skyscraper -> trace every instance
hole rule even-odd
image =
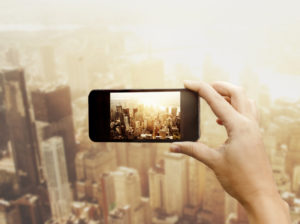
[[[156,146],[152,144],[146,144],[128,143],[127,146],[127,150],[128,166],[133,168],[137,170],[139,173],[140,178],[141,182],[142,192],[142,196],[148,197],[149,195],[148,172],[149,168],[153,166],[155,162]]]
[[[87,92],[88,88],[88,82],[89,80],[87,76],[88,74],[86,66],[87,62],[87,60],[82,56],[76,54],[72,54],[67,56],[67,64],[68,78],[68,82],[72,89],[72,91],[74,90],[76,91]]]
[[[8,49],[5,56],[6,56],[6,60],[10,66],[18,66],[16,67],[20,66],[20,56],[18,50],[14,47],[12,47]]]
[[[299,121],[295,121],[289,128],[289,131],[285,133],[293,133],[289,135],[288,142],[288,149],[286,157],[286,170],[288,174],[289,174],[291,179],[293,179],[293,175],[294,167],[300,165],[300,155],[299,151],[300,139],[300,131],[299,127],[300,123]]]
[[[164,162],[165,160],[165,183],[164,187],[165,187],[164,193],[165,199],[164,198],[165,204],[165,211],[169,214],[173,214],[182,215],[184,206],[187,202],[187,161],[185,156],[181,154],[178,154],[166,152]]]
[[[238,204],[237,200],[232,197],[228,194],[226,192],[225,197],[225,212],[224,210],[225,219],[229,221],[230,219],[234,219],[231,217],[235,217],[236,220],[237,218],[238,208]]]
[[[60,137],[53,137],[43,141],[41,145],[42,157],[43,165],[46,178],[50,201],[51,206],[52,216],[54,219],[61,220],[68,216],[71,210],[71,202],[72,200],[70,188],[67,175],[67,169],[65,159],[65,152],[63,143],[63,139]]]
[[[109,223],[114,224],[131,224],[130,206],[128,205],[127,205],[120,208],[118,208],[110,212],[109,221]]]
[[[43,46],[40,50],[43,66],[44,73],[46,80],[55,80],[56,76],[56,68],[54,54],[54,47],[50,45],[45,45],[47,46]]]
[[[111,211],[115,208],[116,204],[115,200],[116,200],[115,196],[114,185],[113,177],[111,173],[103,173],[101,177],[101,182],[102,196],[102,200],[103,206],[102,204],[103,210],[105,223],[108,224],[108,216]]]
[[[225,216],[225,193],[222,187],[219,183],[215,175],[212,170],[206,167],[206,174],[205,187],[203,197],[202,212],[204,212],[200,215],[204,218],[202,219],[205,220],[209,223],[223,223],[225,219],[224,214]]]
[[[0,152],[3,150],[7,149],[9,138],[9,133],[6,118],[6,111],[4,103],[4,91],[2,88],[2,86],[0,86],[0,124],[2,132],[1,130],[0,133]],[[1,76],[0,79],[1,81]]]
[[[0,200],[0,223],[3,224],[22,224],[20,215],[18,207],[14,204],[5,200],[1,199]]]
[[[127,153],[128,149],[128,144],[126,143],[119,144],[117,143],[108,143],[107,146],[110,149],[115,149],[116,153],[116,157],[117,165],[120,166],[128,166],[128,157]]]
[[[124,206],[128,204],[134,209],[140,204],[141,194],[140,178],[137,171],[135,169],[124,167],[119,167],[118,170],[113,172],[114,184],[115,187],[116,201],[117,206],[120,207]]]
[[[293,185],[292,190],[298,195],[296,196],[300,195],[300,165],[298,165],[294,167],[293,176]]]
[[[144,223],[151,218],[148,214],[148,208],[147,203],[143,203],[141,196],[141,185],[139,176],[138,172],[134,169],[125,167],[119,167],[117,171],[112,172],[114,183],[116,199],[116,207],[121,208],[124,206],[129,205],[130,209],[131,223],[134,224]]]
[[[27,94],[25,79],[23,70],[2,70],[0,73],[0,115],[1,129],[4,125],[5,130],[1,131],[0,137],[4,136],[4,140],[0,141],[2,145],[6,145],[8,140],[10,141],[12,148],[14,161],[20,185],[22,190],[25,191],[30,188],[36,187],[40,180],[39,166],[40,162],[37,141],[34,123],[32,122]],[[8,135],[1,133],[6,131]]]
[[[205,166],[200,162],[193,158],[190,157],[186,160],[188,160],[187,166],[188,172],[187,179],[187,202],[189,206],[198,207],[200,206],[202,202],[204,189],[205,179]]]
[[[33,90],[31,94],[37,128],[38,132],[39,142],[46,140],[54,136],[58,136],[62,137],[64,146],[65,153],[65,157],[66,161],[69,181],[73,183],[76,179],[75,170],[75,157],[77,150],[77,146],[75,141],[75,137],[72,112],[71,99],[70,88],[67,86],[55,86],[46,90],[41,89]]]
[[[271,162],[273,173],[274,178],[279,190],[279,192],[282,192],[291,191],[291,186],[290,179],[291,179],[287,174],[285,170],[286,164],[286,155],[288,151],[287,145],[283,144],[272,151],[271,158]]]
[[[15,205],[17,205],[21,219],[21,223],[24,224],[30,223],[31,224],[40,224],[44,223],[45,220],[43,220],[41,206],[39,197],[37,195],[25,194],[14,202]]]
[[[163,209],[164,207],[165,202],[164,201],[164,188],[165,182],[164,169],[163,164],[159,164],[154,167],[150,169],[148,173],[149,177],[149,188],[150,204],[152,209]]]

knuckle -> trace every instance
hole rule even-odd
[[[240,135],[248,134],[258,131],[257,128],[258,130],[258,125],[256,121],[252,119],[245,117],[241,119],[238,123],[236,130]]]
[[[211,86],[215,88],[216,87],[221,83],[219,81],[215,81],[211,83]]]
[[[237,131],[241,132],[242,133],[246,132],[247,131],[248,131],[251,126],[251,121],[248,119],[244,117],[242,117],[242,119],[241,117],[237,123],[236,121],[236,127]]]
[[[196,157],[197,153],[197,148],[193,143],[193,146],[192,144],[190,148],[189,146],[189,154],[194,157]]]

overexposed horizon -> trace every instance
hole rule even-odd
[[[160,107],[175,106],[180,107],[180,92],[174,91],[170,92],[134,92],[126,93],[128,92],[118,93],[111,93],[110,96],[111,104],[113,104],[116,102],[135,102],[138,104],[142,104],[146,106]]]

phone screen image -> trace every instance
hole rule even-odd
[[[180,91],[171,91],[169,92],[132,92],[110,93],[110,138],[114,140],[133,140],[135,139],[140,140],[151,139],[162,140],[166,139],[171,140],[177,140],[181,139],[180,130]]]
[[[117,90],[92,90],[89,96],[89,133],[90,139],[96,142],[163,142],[186,141],[194,141],[198,139],[200,134],[199,127],[199,96],[194,92],[184,89],[133,89]]]

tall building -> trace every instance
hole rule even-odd
[[[106,224],[108,224],[108,217],[110,213],[116,206],[116,200],[115,193],[114,188],[115,190],[114,184],[113,177],[111,173],[103,173],[101,177],[101,182],[102,196],[102,200],[103,206],[102,204],[104,219]]]
[[[9,47],[8,52],[7,50],[5,57],[6,55],[6,60],[10,66],[16,67],[20,66],[20,56],[18,50],[14,47],[10,48]]]
[[[205,184],[205,165],[193,158],[189,157],[187,162],[187,169],[188,173],[187,178],[187,204],[190,206],[196,207],[196,208],[200,206],[202,202]]]
[[[24,74],[23,70],[2,70],[0,73],[0,117],[1,127],[5,127],[5,131],[1,131],[0,137],[4,136],[4,140],[0,140],[1,144],[3,145],[7,144],[8,139],[12,148],[15,167],[20,184],[22,190],[26,191],[26,189],[36,187],[40,181],[40,159],[37,142],[35,126],[32,120],[30,110]],[[2,134],[2,132],[8,133],[8,135]]]
[[[163,164],[161,163],[162,164],[158,164],[149,170],[148,174],[149,176],[149,190],[150,204],[152,209],[162,209],[165,207],[164,196],[165,175]]]
[[[71,87],[72,90],[76,91],[80,91],[87,92],[89,88],[88,87],[88,83],[89,79],[87,76],[88,74],[86,66],[86,60],[83,56],[73,55],[75,54],[71,55],[67,55],[67,64],[68,78],[68,82]]]
[[[202,216],[205,221],[209,223],[224,223],[225,219],[225,193],[214,174],[213,171],[208,168],[206,168],[206,174],[207,172],[205,183],[205,187],[203,196],[203,200],[202,209],[203,213]]]
[[[139,176],[138,172],[134,169],[125,167],[119,167],[116,171],[112,172],[114,182],[116,201],[116,207],[121,208],[124,206],[129,205],[130,209],[131,223],[134,224],[145,223],[145,221],[149,220],[149,215],[147,203],[144,203],[141,196],[141,185]]]
[[[3,224],[22,224],[20,215],[18,207],[10,202],[6,201],[7,200],[0,199],[0,223]]]
[[[73,120],[70,89],[68,86],[55,86],[45,89],[41,89],[33,90],[31,94],[35,118],[38,132],[39,142],[46,140],[54,136],[58,136],[62,137],[64,146],[66,163],[67,165],[68,177],[70,182],[74,183],[76,178],[75,171],[75,157],[77,150],[77,146],[75,140],[75,133],[74,129]]]
[[[293,186],[292,184],[293,188],[292,186],[293,193],[294,191],[297,195],[298,197],[300,194],[300,165],[298,165],[294,167],[293,176]]]
[[[287,174],[285,170],[286,157],[287,151],[288,153],[287,145],[283,144],[276,148],[271,155],[271,162],[273,173],[274,178],[280,192],[292,191],[291,190],[290,178]]]
[[[125,143],[120,144],[116,143],[108,143],[107,146],[108,148],[115,149],[116,153],[116,158],[118,167],[119,166],[128,166],[128,158],[127,149],[129,144]]]
[[[126,205],[121,208],[118,208],[110,212],[109,217],[109,223],[112,224],[131,224],[132,222],[131,223],[130,206],[128,205]]]
[[[149,170],[149,180],[150,202],[151,207],[159,217],[162,214],[167,215],[188,216],[193,219],[196,218],[196,212],[199,208],[201,206],[204,188],[205,178],[205,167],[199,162],[194,159],[186,157],[182,155],[174,154],[166,152],[165,155],[165,159],[160,161],[158,164]]]
[[[150,201],[149,198],[142,197],[141,199],[142,205],[144,211],[143,218],[144,224],[151,224],[152,222],[152,214],[150,205]]]
[[[71,205],[72,199],[70,187],[68,180],[64,146],[63,143],[63,139],[60,137],[53,137],[43,141],[41,145],[42,157],[43,165],[46,178],[49,195],[50,203],[51,205],[52,217],[57,220],[62,220],[70,214],[71,210]]]
[[[179,216],[183,214],[183,209],[187,201],[187,160],[185,155],[166,152],[164,161],[165,163],[165,181],[164,188],[165,186],[164,192],[165,210],[167,214],[175,214]]]
[[[149,168],[151,167],[155,164],[156,146],[152,144],[146,144],[128,143],[127,146],[127,150],[128,166],[133,168],[137,170],[139,173],[140,178],[141,182],[142,196],[148,197],[149,195],[148,172]]]
[[[104,197],[103,192],[101,179],[102,175],[116,169],[117,168],[115,150],[113,149],[108,149],[105,144],[93,144],[93,147],[88,150],[77,153],[75,163],[77,179],[76,186],[76,193],[77,200],[85,200],[91,202],[99,202],[100,207],[106,211],[106,218],[110,206],[104,206],[103,203]]]
[[[93,149],[88,151],[85,156],[84,161],[84,167],[85,179],[94,182],[98,182],[99,178],[102,173],[117,169],[116,162],[115,150],[114,149],[109,150],[104,146],[105,148],[100,149],[98,148]]]
[[[134,209],[138,207],[140,205],[141,193],[140,178],[138,173],[135,169],[124,167],[119,167],[116,171],[112,172],[112,173],[114,180],[115,191],[116,197],[116,204],[119,208],[128,204]]]
[[[9,137],[8,124],[7,126],[6,115],[6,110],[4,104],[4,91],[2,88],[2,86],[0,86],[0,125],[2,130],[8,130],[6,131],[1,131],[0,134],[0,152],[6,150],[8,146]],[[0,79],[1,81],[1,76]]]
[[[293,175],[294,167],[297,167],[295,166],[300,165],[300,155],[299,151],[300,141],[300,131],[299,127],[300,123],[299,121],[295,121],[291,126],[288,132],[286,133],[293,133],[289,135],[288,142],[288,148],[286,160],[286,170],[288,174],[289,174],[291,179],[293,179]]]
[[[29,224],[27,223],[34,224],[43,224],[45,220],[43,220],[41,206],[41,202],[38,196],[36,195],[27,194],[25,195],[24,195],[15,201],[14,200],[14,204],[18,207],[21,220],[21,223],[24,224]]]
[[[238,204],[237,200],[230,196],[229,194],[225,193],[225,219],[229,221],[229,220],[234,218],[232,218],[234,215],[235,220],[237,219],[238,205]]]
[[[46,80],[55,80],[56,76],[56,68],[54,51],[54,47],[50,45],[45,45],[47,46],[43,46],[40,50],[43,67],[43,69]]]

